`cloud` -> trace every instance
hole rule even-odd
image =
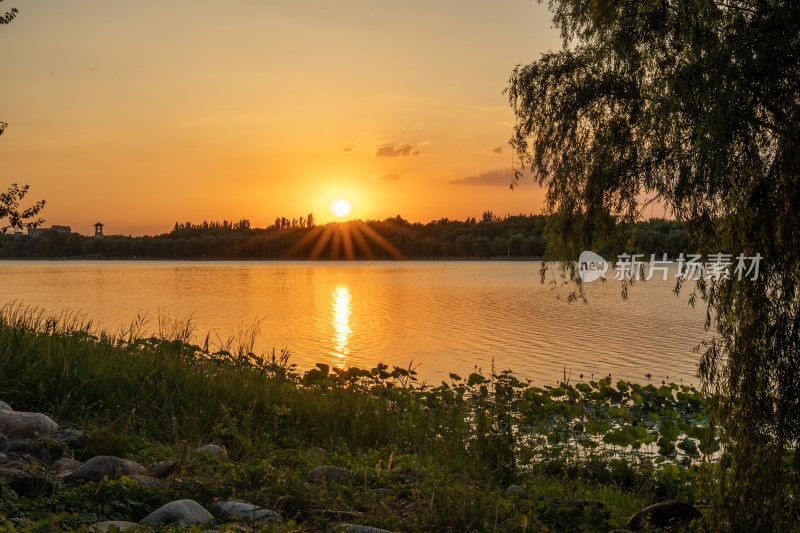
[[[378,181],[393,182],[399,181],[406,177],[406,174],[396,173],[387,173],[385,174],[377,174],[369,175],[368,178],[373,179]]]
[[[341,149],[342,154],[343,153],[348,153],[353,154],[357,151],[356,150],[355,146],[349,145],[345,146]]]
[[[501,145],[497,147],[490,149],[485,150],[490,153],[497,154],[502,154],[503,150]]]
[[[507,168],[484,172],[473,176],[469,176],[449,181],[448,184],[463,185],[502,187],[510,187],[514,178],[514,173],[513,169]],[[523,176],[516,186],[525,186],[534,183],[529,172],[523,172]]]
[[[375,147],[375,157],[400,157],[417,156],[422,154],[421,148],[415,148],[409,144],[378,143]]]
[[[491,106],[485,105],[481,107],[482,112],[483,111],[490,111],[488,112],[507,110],[511,108],[508,106]]]

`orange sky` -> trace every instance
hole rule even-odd
[[[72,0],[68,2],[6,0],[0,9],[19,8],[18,19],[0,29],[2,88],[0,119],[10,124],[0,140],[4,187],[13,182],[31,184],[30,199],[46,199],[46,225],[64,224],[81,233],[91,234],[93,222],[104,222],[106,234],[154,234],[169,231],[174,222],[249,218],[254,226],[267,226],[276,216],[297,217],[313,211],[318,224],[335,219],[328,206],[339,196],[353,203],[351,217],[380,219],[399,214],[413,221],[479,216],[486,209],[501,215],[540,212],[543,193],[536,185],[510,191],[512,115],[503,92],[513,66],[537,59],[541,53],[561,45],[546,7],[531,0],[403,2],[333,1],[144,1]]]

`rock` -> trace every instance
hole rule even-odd
[[[453,479],[460,482],[469,482],[471,478],[467,475],[463,473],[458,472],[453,475]]]
[[[3,401],[0,401],[0,411],[13,411],[13,410],[10,406],[10,405]]]
[[[22,440],[10,440],[5,443],[2,450],[7,454],[14,456],[29,456],[48,464],[55,458],[61,457],[64,453],[63,445],[59,443],[50,441],[48,439],[40,440],[20,439]]]
[[[344,480],[352,475],[350,471],[339,467],[327,465],[323,465],[312,469],[308,474],[309,481],[316,482],[321,481],[328,482]]]
[[[59,429],[48,436],[53,441],[65,444],[71,447],[81,447],[84,443],[84,432],[81,430],[69,428]]]
[[[227,501],[217,501],[211,504],[211,510],[221,515],[254,521],[259,521],[265,524],[269,524],[274,522],[283,524],[284,520],[280,514],[274,511],[236,500],[229,500]]]
[[[147,488],[159,489],[163,489],[163,484],[158,479],[145,475],[138,474],[134,474],[129,476],[131,480],[140,486]]]
[[[82,463],[73,459],[67,458],[60,458],[53,462],[51,466],[51,470],[58,476],[62,476],[73,472],[79,468],[82,464]]]
[[[0,432],[9,439],[32,438],[48,435],[58,430],[58,424],[50,418],[41,413],[19,412],[4,410],[0,410]]]
[[[151,466],[149,470],[153,474],[157,477],[165,477],[169,475],[174,472],[177,467],[177,463],[172,460],[164,460],[156,463]]]
[[[638,531],[642,529],[647,525],[659,528],[664,528],[673,525],[682,525],[702,516],[699,510],[687,503],[678,501],[671,500],[652,505],[634,514],[629,520],[626,525],[627,528],[634,531]]]
[[[512,496],[525,499],[529,498],[527,491],[522,487],[517,485],[513,485],[508,486],[505,492],[508,496]]]
[[[148,515],[140,521],[140,524],[205,524],[213,521],[212,515],[198,503],[192,500],[186,499],[171,502],[162,506]]]
[[[89,527],[90,531],[103,533],[107,531],[111,526],[115,526],[120,531],[124,531],[132,527],[138,526],[137,524],[132,522],[122,521],[104,521],[100,522],[96,522]]]
[[[347,531],[355,533],[392,533],[391,531],[383,529],[376,528],[369,526],[353,524],[341,523],[336,526],[336,530],[341,531]]]
[[[53,470],[76,469],[84,463],[71,458],[60,458],[52,462],[51,469]]]
[[[360,512],[339,510],[323,509],[315,509],[309,512],[309,517],[321,517],[327,520],[350,520],[363,518],[364,514]]]
[[[205,453],[213,456],[222,457],[228,457],[228,454],[224,447],[214,444],[206,444],[195,449],[194,451],[197,453]]]
[[[97,456],[90,459],[73,472],[73,476],[78,479],[89,481],[100,481],[106,476],[111,479],[115,479],[125,475],[129,476],[146,474],[146,469],[141,465],[132,461],[112,456]]]

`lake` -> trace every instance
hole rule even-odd
[[[464,375],[478,368],[485,372],[508,369],[541,385],[554,383],[566,374],[573,380],[606,377],[648,383],[647,373],[659,384],[663,380],[696,385],[697,345],[709,335],[704,330],[705,306],[689,307],[687,289],[678,298],[673,293],[674,281],[653,280],[633,286],[623,301],[618,281],[586,283],[588,303],[567,303],[570,287],[539,280],[539,262],[510,261],[260,262],[61,261],[2,261],[1,266],[0,302],[18,301],[56,315],[66,310],[81,313],[110,333],[125,329],[140,315],[147,315],[146,331],[157,332],[159,320],[181,322],[191,317],[195,340],[202,343],[209,332],[212,346],[257,328],[256,352],[287,348],[301,370],[320,362],[335,366],[416,365],[420,376],[435,384],[452,372]]]

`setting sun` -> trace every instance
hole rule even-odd
[[[343,217],[349,214],[351,210],[351,206],[350,202],[344,199],[338,199],[331,204],[331,210],[336,216]]]

